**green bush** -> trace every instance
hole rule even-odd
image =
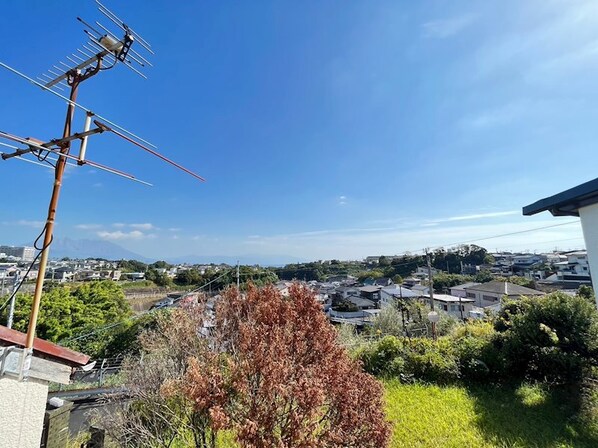
[[[401,364],[405,364],[399,361],[395,362],[395,359],[402,359],[404,355],[404,345],[402,340],[394,336],[386,336],[386,337],[364,349],[360,354],[360,358],[366,371],[374,375],[381,376],[398,376],[403,371],[397,371]]]
[[[444,383],[448,383],[459,379],[459,367],[452,342],[449,338],[442,337],[435,341],[431,339],[423,338],[417,338],[409,340],[405,345],[406,350],[404,356],[406,373],[413,376],[414,378],[429,382]]]
[[[582,297],[573,297],[557,292],[538,298],[530,299],[524,298],[516,302],[508,302],[499,314],[494,327],[499,333],[497,343],[504,359],[506,371],[509,375],[553,382],[577,382],[593,367],[597,365],[598,345],[598,314],[592,304]]]
[[[487,379],[491,374],[495,377],[501,369],[502,362],[495,341],[496,337],[496,333],[492,325],[488,322],[471,322],[456,329],[452,336],[459,365],[460,373],[461,377],[473,380],[478,380]]]
[[[448,338],[441,338],[436,341],[425,338],[417,338],[411,339],[388,336],[362,351],[360,355],[365,370],[372,374],[385,377],[393,377],[414,378],[419,380],[431,382],[446,383],[456,380],[459,376],[459,368],[451,342]]]

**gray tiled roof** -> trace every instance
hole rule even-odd
[[[464,289],[469,292],[476,291],[513,296],[530,295],[544,295],[544,293],[540,291],[507,282],[495,281],[485,283],[467,288]]]

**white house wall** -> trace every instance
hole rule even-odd
[[[4,376],[0,381],[0,448],[38,448],[40,444],[48,389],[48,385],[31,379],[27,381],[18,381]]]
[[[598,203],[579,209],[584,238],[586,247],[589,266],[591,275],[598,276]],[[597,293],[596,298],[598,307],[598,295]],[[593,282],[595,290],[597,283]]]

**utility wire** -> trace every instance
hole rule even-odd
[[[93,331],[89,333],[80,336],[67,338],[58,342],[59,344],[67,342],[71,342],[77,340],[83,339],[87,337],[91,336],[97,333],[123,324],[123,322],[108,324],[100,327]],[[225,272],[218,277],[203,285],[197,288],[187,292],[184,295],[199,291],[228,274],[232,272],[235,268],[231,268],[231,269]],[[148,314],[150,314],[159,310],[158,308],[145,311],[132,318],[134,320],[138,319]]]
[[[43,252],[51,245],[53,240],[53,235],[48,244],[39,249],[37,246],[38,242],[45,233],[47,225],[47,222],[46,224],[34,242],[34,246],[38,251],[37,255],[34,258],[20,282],[16,289],[12,293],[4,304],[0,308],[1,312],[6,306],[16,295],[26,280],[28,275]]]

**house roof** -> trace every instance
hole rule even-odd
[[[464,290],[467,288],[469,288],[480,284],[481,283],[473,282],[470,282],[451,287],[448,289],[455,290]]]
[[[411,290],[404,287],[390,286],[385,288],[384,289],[383,287],[381,291],[387,294],[391,295],[395,297],[400,297],[407,298],[418,297],[418,294],[416,294]]]
[[[356,296],[350,296],[345,299],[349,301],[352,303],[361,308],[371,307],[375,307],[375,303],[373,301]]]
[[[540,200],[523,208],[523,215],[530,216],[548,210],[554,216],[579,216],[579,209],[591,205],[598,203],[598,178],[572,188],[557,194]]]
[[[367,293],[374,293],[379,291],[383,288],[380,286],[364,286],[359,288],[358,287],[359,291]]]
[[[473,299],[466,298],[462,298],[450,295],[442,294],[436,294],[435,292],[434,297],[434,301],[442,302],[447,303],[471,303],[476,301]]]
[[[467,291],[474,291],[483,292],[513,296],[545,295],[540,291],[514,284],[509,282],[495,281],[489,282],[467,288],[464,289]]]
[[[60,363],[69,365],[73,367],[86,365],[89,361],[90,357],[86,355],[60,346],[51,342],[35,337],[33,349],[35,354],[41,357],[48,358]],[[25,346],[26,340],[26,334],[0,325],[0,345],[16,345]]]
[[[391,279],[386,277],[381,277],[383,278],[379,278],[375,279],[373,284],[376,285],[385,286],[392,283],[392,281]]]

